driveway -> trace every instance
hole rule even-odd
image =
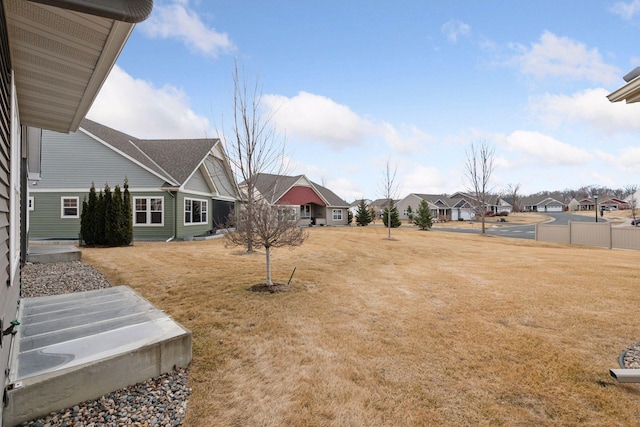
[[[535,239],[535,224],[525,225],[501,225],[494,223],[495,219],[491,217],[492,221],[486,223],[486,234],[491,235],[505,237],[527,239]],[[544,213],[553,219],[553,223],[559,225],[566,225],[569,221],[576,222],[595,222],[595,212],[593,217],[573,214],[566,212],[560,213]],[[481,224],[478,222],[474,222],[474,228],[467,229],[445,228],[432,228],[433,231],[453,232],[477,234],[481,234]],[[606,222],[606,219],[598,217],[598,221]]]

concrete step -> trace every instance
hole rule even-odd
[[[27,262],[38,263],[61,262],[81,260],[81,250],[74,246],[68,245],[50,244],[52,245],[29,245],[27,257]]]
[[[3,416],[3,426],[10,426],[99,397],[112,391],[138,383],[170,371],[175,367],[187,367],[191,360],[192,344],[190,332],[128,287],[119,286],[97,290],[48,297],[26,298],[21,300],[18,319],[20,323],[12,349],[7,400]]]

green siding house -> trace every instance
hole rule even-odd
[[[108,183],[112,190],[118,183],[122,188],[125,177],[128,181],[132,204],[134,240],[161,240],[184,239],[207,234],[226,223],[228,215],[233,212],[239,192],[220,139],[141,140],[84,118],[78,131],[69,134],[43,130],[41,153],[41,176],[29,181],[29,239],[79,239],[81,206],[93,182],[98,192]]]

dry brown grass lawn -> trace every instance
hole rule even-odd
[[[193,331],[193,361],[190,371],[191,396],[186,425],[279,426],[516,425],[520,426],[633,425],[640,423],[640,386],[615,384],[608,374],[623,349],[640,342],[637,312],[640,302],[640,253],[539,243],[530,241],[401,228],[393,230],[390,242],[383,227],[312,228],[307,243],[294,250],[274,250],[274,281],[287,281],[295,266],[291,292],[276,294],[248,292],[247,287],[264,280],[264,255],[241,255],[238,248],[226,248],[222,240],[175,243],[137,243],[131,248],[83,249],[84,260],[102,270],[114,285],[128,284]]]

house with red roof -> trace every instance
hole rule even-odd
[[[350,205],[331,190],[310,180],[305,175],[289,176],[261,173],[256,176],[255,188],[258,199],[265,201],[271,205],[275,205],[290,210],[291,215],[296,218],[299,226],[324,225],[331,226],[348,225],[348,212]],[[246,185],[240,184],[241,189],[246,189]]]

